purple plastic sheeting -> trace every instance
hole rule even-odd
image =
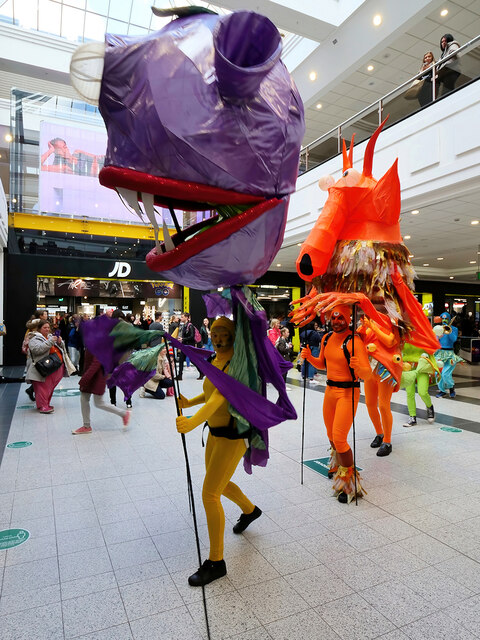
[[[216,293],[211,294],[204,294],[202,297],[206,306],[206,316],[209,318],[215,318],[222,315],[228,317],[233,315],[232,301]]]
[[[227,238],[202,251],[170,270],[165,270],[159,273],[164,278],[189,287],[201,290],[206,290],[222,286],[228,286],[238,284],[247,284],[255,281],[267,271],[281,246],[283,239],[288,207],[288,198],[285,198],[273,208],[252,222],[232,234]]]
[[[105,164],[183,181],[192,181],[242,193],[270,197],[281,197],[294,191],[298,172],[299,152],[304,132],[304,111],[301,98],[288,71],[279,58],[281,40],[277,30],[267,18],[245,10],[223,16],[206,14],[177,18],[159,31],[146,36],[120,36],[107,34],[99,107],[108,131],[108,144]]]

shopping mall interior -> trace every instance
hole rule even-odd
[[[4,330],[0,336],[0,639],[5,640],[222,640],[443,640],[480,638],[480,134],[480,0],[303,0],[218,0],[6,0],[0,3],[0,304]],[[363,386],[350,437],[364,488],[364,495],[346,505],[335,499],[327,476],[330,445],[321,413],[328,381],[323,369],[304,377],[296,365],[286,375],[287,394],[298,416],[269,429],[269,462],[248,475],[240,463],[233,478],[263,514],[239,535],[233,532],[242,510],[224,496],[226,576],[198,590],[186,581],[209,554],[209,530],[202,502],[205,448],[200,428],[180,437],[176,427],[176,395],[156,398],[139,389],[129,399],[117,390],[117,417],[92,408],[93,430],[74,436],[84,417],[78,374],[59,380],[47,411],[37,411],[26,378],[25,330],[32,313],[46,311],[52,322],[64,315],[93,319],[117,309],[139,321],[154,320],[157,312],[166,331],[172,317],[188,311],[196,328],[208,314],[203,294],[221,294],[223,287],[197,289],[166,271],[153,271],[145,261],[159,243],[172,243],[171,236],[209,227],[219,210],[189,211],[179,198],[149,209],[139,207],[140,186],[116,191],[99,184],[99,173],[108,165],[107,132],[96,98],[86,100],[83,84],[71,80],[70,64],[78,46],[105,42],[105,34],[147,39],[176,17],[152,13],[151,3],[160,9],[202,7],[226,19],[234,11],[252,10],[269,18],[280,32],[283,62],[298,90],[306,114],[295,193],[291,193],[283,240],[268,269],[248,283],[269,318],[287,322],[292,302],[307,294],[310,286],[297,274],[296,261],[329,196],[318,187],[326,175],[342,178],[342,141],[353,152],[353,168],[361,171],[369,139],[388,115],[375,147],[372,175],[379,180],[397,160],[401,199],[400,230],[416,275],[415,295],[430,323],[446,311],[459,331],[453,392],[440,393],[431,375],[429,393],[435,413],[416,395],[416,422],[404,388],[392,394],[392,446],[390,455],[378,456]],[[439,63],[432,83],[419,73],[427,51],[438,64],[445,33],[458,44],[453,85],[442,84]],[[178,392],[189,399],[203,393],[199,371],[186,361]],[[289,323],[295,357],[301,346],[300,332]],[[100,78],[83,74],[81,79],[100,86]],[[265,393],[275,401],[271,383]]]

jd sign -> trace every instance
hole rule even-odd
[[[115,262],[114,268],[108,275],[109,278],[114,276],[121,277],[127,277],[131,272],[131,265],[126,262]]]

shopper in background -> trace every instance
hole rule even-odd
[[[211,333],[209,325],[209,319],[204,317],[203,323],[200,329],[200,332],[202,340],[202,348],[213,351],[213,348],[211,338]]]
[[[184,312],[180,318],[181,325],[178,334],[178,339],[182,344],[190,346],[195,346],[195,329],[190,319],[190,313]],[[179,373],[177,379],[182,381],[184,363],[187,358],[183,352],[180,352],[179,357]],[[198,379],[202,379],[203,376],[200,371]]]
[[[268,337],[275,347],[276,343],[281,336],[280,329],[281,331],[281,321],[277,318],[273,318],[270,322],[270,328],[267,332]]]
[[[106,377],[101,363],[85,348],[85,356],[84,373],[80,379],[79,384],[81,395],[80,399],[83,424],[80,428],[72,431],[72,435],[80,435],[93,433],[90,421],[90,399],[93,394],[94,399],[94,403],[97,408],[116,415],[122,418],[124,429],[128,426],[130,420],[131,412],[128,408],[126,410],[120,409],[115,406],[110,406],[106,404],[103,397],[106,389]]]
[[[460,59],[455,55],[443,64],[439,65],[437,68],[438,86],[439,84],[438,95],[440,97],[450,92],[455,88],[455,84],[460,74]],[[440,41],[440,47],[442,52],[439,61],[440,61],[460,48],[459,42],[455,41],[453,35],[448,33],[443,35]]]
[[[79,323],[79,319],[77,315],[73,315],[70,320],[69,330],[68,337],[67,346],[69,355],[72,362],[76,369],[75,373],[78,374],[80,357],[80,346]]]
[[[173,387],[172,375],[165,348],[162,348],[158,356],[156,372],[152,378],[146,383],[140,391],[140,397],[145,397],[147,393],[157,399],[165,399],[165,394],[164,389],[169,389]]]
[[[31,355],[28,347],[30,339],[31,339],[38,328],[40,321],[44,320],[48,320],[48,312],[45,310],[37,310],[26,323],[26,332],[22,344],[22,352],[26,357],[26,372],[31,364]],[[35,394],[33,384],[24,389],[31,401],[35,401]]]
[[[277,342],[275,346],[283,358],[289,362],[293,361],[292,360],[292,344],[289,340],[289,329],[286,327],[281,327],[281,335]],[[286,382],[287,372],[283,374],[284,381]]]
[[[419,81],[423,81],[418,93],[417,98],[419,103],[422,107],[433,101],[432,76],[432,70],[431,68],[435,61],[434,55],[430,50],[424,54],[421,66],[419,72],[431,69],[421,77]]]
[[[50,404],[54,389],[58,384],[64,375],[69,375],[65,367],[67,356],[64,343],[60,336],[51,335],[51,328],[48,320],[42,320],[38,323],[36,331],[30,339],[28,344],[28,348],[31,356],[26,376],[26,380],[33,383],[35,394],[36,406],[40,413],[47,414],[54,412],[54,407]],[[34,365],[45,356],[52,353],[56,353],[62,362],[60,368],[44,378]]]
[[[168,333],[174,337],[177,337],[173,335],[175,331],[179,328],[179,319],[176,315],[172,315],[170,321],[168,329]]]
[[[311,354],[315,359],[320,355],[320,346],[322,335],[319,331],[315,330],[315,323],[310,323],[300,330],[300,339],[302,347],[309,346]],[[306,376],[312,384],[318,384],[318,382],[313,378],[317,371],[313,365],[306,360],[304,360],[301,368],[302,378],[303,380]]]
[[[162,321],[162,312],[158,311],[155,314],[155,321],[150,323],[149,330],[158,330],[163,331],[164,327]],[[149,345],[151,347],[156,346],[162,342],[163,338],[159,337],[150,342]]]

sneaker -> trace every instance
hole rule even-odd
[[[258,518],[262,515],[262,511],[255,505],[253,512],[249,514],[242,513],[236,524],[234,525],[233,530],[234,533],[239,534],[243,532],[254,520]]]
[[[226,575],[227,571],[225,562],[224,560],[216,561],[206,560],[198,570],[188,578],[189,585],[194,587],[206,585],[213,581]]]
[[[146,396],[145,389],[142,388],[139,393],[139,397],[141,398],[145,398]]]
[[[442,398],[446,397],[446,393],[441,391],[439,391],[438,393],[437,391],[436,398]]]
[[[44,414],[49,414],[53,413],[54,409],[52,408],[48,408],[46,409],[41,409],[40,408],[39,413]]]
[[[128,400],[126,403],[126,405],[127,409],[131,409],[132,408],[132,404],[131,400]]]
[[[434,408],[432,404],[430,407],[427,407],[427,421],[430,423],[434,423],[435,419],[435,417]]]
[[[83,426],[75,430],[72,430],[72,434],[75,435],[91,434],[92,432],[92,428],[88,426]]]
[[[127,428],[128,425],[131,417],[131,410],[129,409],[127,409],[122,419],[124,428]]]
[[[415,426],[417,425],[416,416],[410,416],[407,422],[406,422],[401,426],[406,427],[410,427]]]
[[[456,393],[454,387],[453,387],[449,390],[449,394],[450,398],[454,398],[456,397]]]
[[[370,447],[373,448],[377,448],[382,446],[383,442],[384,435],[382,434],[380,435],[376,435],[373,441],[371,442]]]
[[[389,455],[392,451],[392,445],[389,443],[383,443],[379,449],[378,450],[376,455],[380,457],[384,457]]]

